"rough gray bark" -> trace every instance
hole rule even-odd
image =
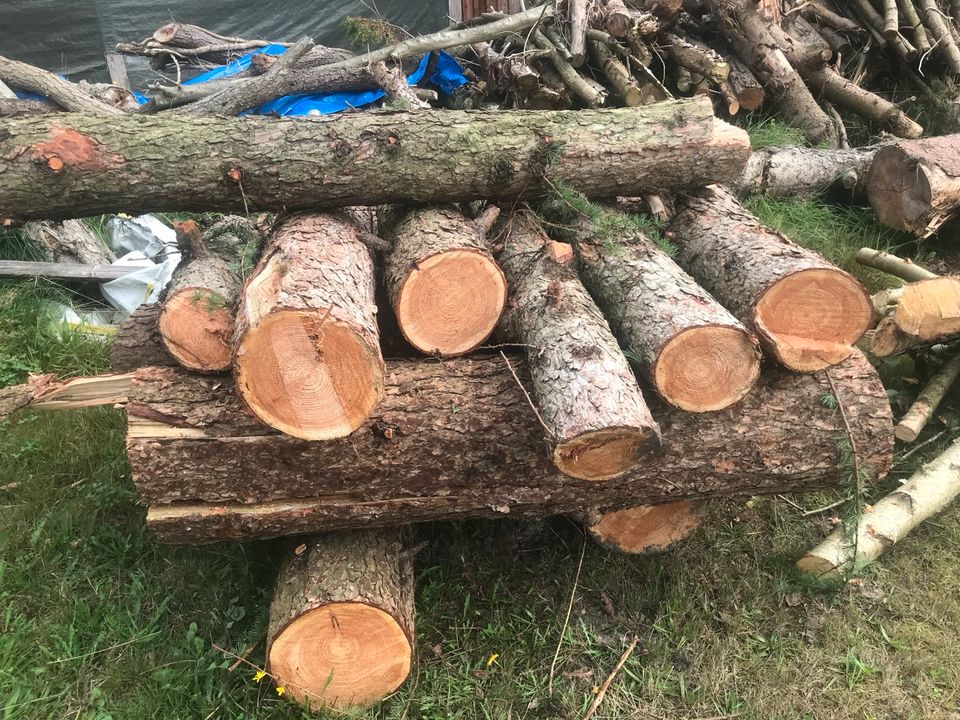
[[[595,40],[590,40],[589,45],[594,64],[598,67],[622,102],[624,106],[631,107],[643,104],[643,94],[640,87],[628,69],[614,54],[606,44]]]
[[[141,367],[177,365],[177,361],[167,352],[159,332],[158,322],[162,308],[159,304],[145,304],[138,307],[117,329],[117,334],[111,347],[110,368],[115,372],[130,372]]]
[[[90,96],[75,84],[60,78],[54,74],[31,65],[0,56],[0,80],[9,86],[41,95],[48,98],[66,110],[70,111],[109,114],[118,114],[123,112],[115,107]]]
[[[55,112],[61,112],[62,108],[55,104],[49,101],[23,100],[16,98],[0,98],[0,117],[14,117],[44,114]]]
[[[663,432],[664,450],[658,461],[642,464],[626,475],[595,484],[558,473],[542,447],[543,429],[501,357],[467,357],[440,362],[392,361],[388,364],[389,386],[383,403],[366,424],[350,437],[317,444],[273,433],[246,413],[229,382],[157,367],[139,372],[128,405],[128,457],[134,481],[144,502],[151,504],[147,523],[164,541],[187,543],[471,517],[542,517],[557,514],[608,510],[708,496],[811,490],[846,482],[837,454],[836,437],[845,433],[841,415],[819,401],[830,390],[829,373],[849,421],[862,466],[882,476],[892,457],[892,422],[886,394],[874,370],[859,353],[845,363],[818,374],[800,376],[774,369],[763,376],[754,392],[733,408],[710,414],[690,414],[650,401]],[[529,379],[524,361],[510,360],[522,381]]]
[[[586,480],[604,480],[626,473],[646,452],[660,449],[659,429],[651,416],[632,371],[603,316],[579,280],[573,264],[573,248],[550,241],[532,212],[520,211],[504,219],[499,237],[503,247],[497,258],[508,279],[510,290],[509,308],[503,322],[508,334],[526,346],[534,397],[545,428],[553,462],[562,473]]]
[[[866,190],[866,180],[874,157],[880,148],[876,146],[846,150],[805,148],[789,146],[767,148],[753,152],[742,173],[730,186],[740,195],[762,194],[772,197],[785,197],[813,194],[838,184],[851,193],[860,193]]]
[[[334,708],[370,706],[397,689],[407,678],[413,661],[414,633],[414,594],[411,559],[404,557],[400,530],[360,530],[298,539],[286,543],[271,605],[267,641],[267,670],[274,682],[294,699],[315,709],[320,706]]]
[[[113,253],[82,220],[66,220],[61,223],[46,221],[34,221],[26,223],[23,228],[23,233],[31,240],[42,248],[46,256],[52,261],[74,263],[86,265],[108,265],[116,259]]]
[[[708,98],[694,98],[638,108],[549,113],[535,112],[420,111],[415,113],[353,114],[315,119],[193,118],[121,116],[101,117],[66,114],[10,119],[0,134],[0,220],[56,219],[112,212],[310,209],[409,201],[430,204],[471,199],[511,200],[544,192],[552,181],[565,183],[592,197],[665,192],[735,179],[750,153],[747,134],[715,118]]]

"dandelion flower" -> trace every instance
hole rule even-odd
[[[266,672],[262,670],[258,670],[252,679],[256,682],[260,682],[266,676]]]
[[[492,653],[494,654],[491,654],[486,663],[486,667],[491,667],[494,662],[496,661],[500,654],[496,653]]]
[[[278,696],[282,696],[285,692],[285,688],[283,686],[279,686],[275,688]]]

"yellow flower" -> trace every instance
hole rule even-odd
[[[255,682],[260,682],[266,676],[266,672],[262,670],[258,670],[254,676],[253,678]]]
[[[593,686],[591,691],[594,695],[599,694],[600,689],[599,686]]]
[[[496,661],[500,654],[496,653],[492,653],[486,662],[486,666],[489,667]]]
[[[276,691],[278,696],[282,696],[285,692],[285,688],[281,686],[276,686]]]

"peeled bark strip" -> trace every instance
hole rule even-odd
[[[194,243],[191,259],[178,268],[173,278],[159,318],[159,332],[167,351],[183,366],[197,371],[212,372],[226,370],[232,363],[232,339],[234,328],[234,309],[242,281],[244,256],[254,257],[259,249],[260,237],[254,225],[244,218],[228,217],[210,227],[199,242]]]
[[[687,537],[699,527],[703,500],[684,500],[665,504],[638,506],[602,514],[592,514],[581,519],[590,536],[599,544],[616,551],[633,554],[651,554],[664,552]]]
[[[915,472],[908,482],[872,506],[871,511],[858,516],[856,537],[847,537],[843,527],[838,528],[819,545],[802,557],[796,565],[803,572],[822,578],[833,578],[876,559],[921,523],[944,509],[960,492],[960,440],[956,440],[942,455]]]
[[[392,243],[392,250],[386,258],[385,283],[401,332],[410,344],[424,353],[453,356],[471,351],[488,338],[498,323],[507,299],[507,282],[487,247],[479,229],[474,223],[452,208],[423,208],[409,211],[390,225],[385,235]]]
[[[947,360],[920,393],[915,401],[895,427],[895,435],[897,439],[907,442],[914,442],[932,417],[944,396],[960,375],[960,354]]]
[[[110,360],[110,368],[116,372],[129,372],[145,366],[164,366],[177,364],[176,360],[167,352],[159,332],[159,319],[162,308],[159,304],[145,304],[138,307],[117,329],[117,334],[111,347]]]
[[[510,305],[504,321],[510,335],[526,346],[534,396],[548,435],[552,461],[562,473],[585,480],[605,480],[625,473],[636,464],[643,453],[660,448],[659,428],[652,418],[631,369],[601,313],[581,283],[572,265],[572,248],[550,240],[532,213],[520,212],[508,217],[502,228],[503,249],[498,258],[510,284]]]
[[[396,690],[408,678],[413,658],[414,632],[414,594],[411,561],[403,556],[400,530],[361,530],[352,532],[313,536],[287,544],[270,608],[266,669],[275,683],[300,703],[333,708],[370,706]]]
[[[704,412],[720,410],[742,399],[751,389],[759,376],[760,354],[756,339],[728,312],[661,250],[638,230],[630,230],[620,222],[615,242],[604,238],[603,221],[580,218],[573,224],[583,280],[609,319],[615,335],[637,360],[641,370],[661,396],[668,402],[687,411]],[[606,223],[615,223],[613,211],[606,211]]]
[[[743,172],[730,186],[740,195],[760,194],[772,197],[789,197],[816,193],[837,184],[852,192],[865,190],[867,177],[874,157],[880,148],[827,149],[791,147],[775,147],[754,151]]]
[[[55,219],[119,211],[294,210],[410,201],[427,204],[474,199],[507,200],[535,196],[549,188],[548,181],[563,182],[591,197],[667,192],[735,179],[750,153],[747,133],[715,118],[708,98],[694,98],[641,107],[593,111],[541,112],[419,111],[414,113],[350,114],[320,119],[201,118],[118,116],[110,118],[67,114],[9,119],[0,135],[0,220]],[[143,177],[163,186],[165,192],[155,192]]]
[[[882,223],[892,227],[909,231],[921,237],[930,236],[944,222],[960,210],[960,133],[951,135],[900,142],[884,147],[875,158],[868,181],[868,195],[871,205]]]
[[[306,213],[290,217],[274,230],[263,255],[244,288],[236,320],[234,372],[238,391],[252,412],[264,422],[294,437],[316,440],[346,436],[362,424],[382,399],[385,381],[376,320],[374,266],[371,252],[359,237],[359,229],[340,215]]]
[[[742,321],[755,330],[766,350],[785,367],[801,372],[815,371],[844,360],[870,325],[873,312],[869,296],[856,278],[834,267],[816,253],[799,247],[782,234],[765,227],[741,205],[730,192],[716,185],[687,198],[685,207],[674,218],[671,224],[674,239],[680,247],[679,263]]]
[[[116,259],[114,255],[91,229],[82,220],[67,220],[60,223],[45,221],[33,221],[25,224],[23,231],[27,237],[42,248],[49,259],[55,262],[69,262],[87,265],[109,265]]]
[[[825,373],[801,376],[774,369],[762,377],[755,391],[733,408],[711,414],[691,414],[652,402],[663,432],[664,450],[656,462],[643,463],[621,477],[591,484],[559,473],[540,448],[544,431],[500,355],[433,362],[392,361],[388,366],[389,384],[384,402],[363,427],[349,438],[316,444],[273,433],[245,412],[229,382],[158,367],[139,372],[128,407],[128,461],[143,502],[151,504],[148,525],[166,542],[187,543],[471,517],[539,517],[616,509],[710,496],[811,490],[846,482],[834,441],[844,431],[840,414],[819,402],[831,389]],[[858,353],[844,364],[828,370],[850,422],[862,466],[882,476],[892,459],[892,422],[886,394],[874,370]],[[522,381],[529,378],[524,361],[510,360]]]

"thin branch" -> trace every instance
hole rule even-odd
[[[548,694],[552,695],[553,682],[556,666],[566,630],[568,626],[574,602],[585,553],[586,541],[585,534],[582,539],[581,551],[565,618],[561,631],[557,646],[551,663],[548,680]]]
[[[589,720],[597,710],[603,699],[613,680],[622,667],[633,652],[638,642],[638,637],[634,635],[634,638],[600,688],[600,689],[584,716],[583,720]]]

